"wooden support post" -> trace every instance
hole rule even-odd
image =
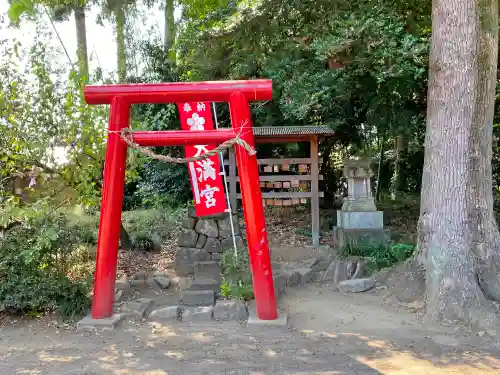
[[[237,189],[236,168],[236,164],[235,151],[233,146],[228,150],[229,168],[229,177],[228,181],[229,185],[229,189],[231,208],[233,213],[237,213]]]
[[[318,137],[316,136],[311,137],[310,146],[311,170],[311,208],[312,230],[312,237],[313,245],[315,246],[319,245],[320,231],[320,223],[319,200],[319,173],[318,150]]]

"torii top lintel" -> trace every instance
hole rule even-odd
[[[168,83],[127,84],[107,85],[89,85],[84,87],[84,96],[87,103],[92,105],[99,104],[110,104],[114,97],[119,97],[124,99],[130,104],[154,104],[187,102],[200,101],[223,102],[228,102],[230,95],[236,92],[241,92],[248,101],[272,100],[272,80],[242,80],[240,81],[220,81]]]

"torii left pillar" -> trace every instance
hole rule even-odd
[[[253,80],[249,81],[231,81],[209,82],[86,86],[84,91],[85,99],[88,104],[111,104],[110,112],[100,219],[92,312],[92,317],[87,319],[97,325],[102,321],[111,319],[111,325],[116,322],[112,319],[114,296],[125,173],[127,145],[121,138],[120,133],[123,128],[128,128],[130,119],[130,106],[134,104],[155,104],[198,101],[229,102],[231,115],[232,129],[224,129],[204,131],[155,131],[133,132],[132,137],[134,142],[142,146],[180,146],[200,144],[221,143],[239,135],[251,146],[255,145],[252,125],[249,108],[249,101],[268,100],[272,99],[272,82],[268,80]],[[256,306],[257,322],[273,324],[279,321],[277,312],[268,242],[256,155],[249,155],[240,145],[235,145],[238,168],[241,172],[242,197]]]

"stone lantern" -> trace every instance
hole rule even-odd
[[[362,241],[367,242],[375,242],[386,241],[388,236],[383,227],[383,212],[377,210],[371,188],[371,178],[373,175],[370,165],[371,160],[366,158],[352,158],[344,161],[344,175],[347,179],[348,185],[348,196],[344,198],[342,209],[337,211],[337,225],[334,229],[334,244],[337,248],[341,248],[350,243]]]

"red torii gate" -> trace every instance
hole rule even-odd
[[[248,101],[268,100],[272,99],[272,80],[251,80],[249,81],[232,81],[144,84],[126,84],[94,86],[86,86],[83,93],[86,101],[89,105],[104,104],[111,104],[105,160],[101,210],[98,238],[97,255],[92,312],[92,319],[100,319],[112,317],[118,252],[120,227],[125,176],[127,145],[121,137],[122,129],[129,127],[130,117],[130,108],[132,104],[156,104],[200,101],[229,102],[232,129],[226,129],[199,131],[141,131],[131,133],[133,141],[142,146],[179,146],[214,143],[218,144],[239,136],[251,146],[255,147],[254,137]],[[256,155],[251,155],[239,145],[235,145],[238,170],[242,171],[240,178],[243,205],[256,306],[257,318],[264,320],[273,320],[278,319],[268,243]]]

